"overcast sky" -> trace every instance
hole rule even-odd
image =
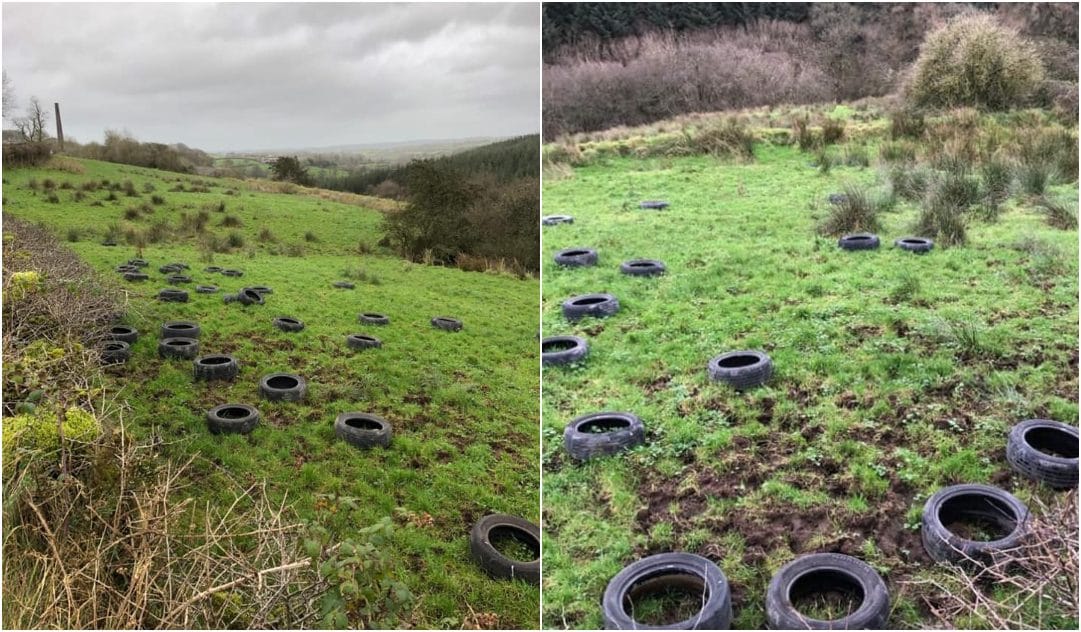
[[[184,144],[207,150],[304,148],[345,144],[526,134],[539,132],[539,7],[532,4],[25,4],[3,2],[3,66],[14,89],[18,113],[34,95],[50,108],[59,100],[65,133],[81,142],[101,140],[105,129],[127,130],[140,140]]]

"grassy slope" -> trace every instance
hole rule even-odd
[[[130,286],[128,322],[142,332],[130,363],[114,372],[118,395],[129,403],[128,428],[139,434],[160,433],[173,457],[199,453],[197,495],[215,501],[219,476],[252,481],[266,477],[277,494],[287,494],[302,516],[325,521],[342,535],[387,515],[395,515],[395,557],[403,578],[420,599],[410,621],[417,626],[459,626],[470,611],[498,613],[502,625],[532,627],[537,621],[539,590],[521,583],[492,581],[470,561],[467,537],[474,521],[492,510],[538,518],[536,323],[536,282],[416,265],[388,256],[353,254],[358,242],[376,243],[380,216],[373,211],[308,197],[256,193],[224,194],[233,183],[204,178],[211,193],[169,193],[177,175],[84,160],[85,175],[42,170],[5,171],[5,211],[24,218],[43,221],[63,235],[72,227],[95,232],[70,246],[109,278],[114,266],[136,254],[131,246],[101,247],[101,233],[110,222],[140,227],[164,217],[176,225],[178,214],[225,201],[226,213],[211,212],[211,230],[227,235],[217,224],[225,214],[238,216],[247,247],[234,254],[214,254],[213,264],[245,270],[240,280],[204,273],[199,251],[189,237],[145,249],[152,281]],[[203,329],[201,352],[229,352],[241,362],[241,374],[234,383],[192,383],[190,362],[160,360],[156,354],[157,332],[162,320],[195,319]],[[79,183],[92,179],[131,180],[139,190],[149,181],[166,200],[148,220],[120,221],[124,208],[150,198],[148,194],[92,208],[89,203],[108,194],[99,190],[76,204],[70,190],[59,190],[60,204],[49,204],[24,186],[32,178]],[[260,283],[274,289],[265,306],[223,305],[222,295],[192,295],[188,304],[159,303],[152,298],[165,284],[156,267],[171,261],[189,262],[195,283],[218,284],[224,292]],[[395,424],[392,449],[361,452],[334,438],[332,423],[336,413],[354,410],[376,412]],[[203,414],[211,406],[231,401],[253,403],[262,411],[263,423],[251,436],[214,437],[207,432]],[[260,376],[277,371],[295,372],[308,380],[309,398],[303,405],[259,402],[257,387]],[[304,244],[306,257],[269,255],[274,244],[258,244],[256,236],[266,226],[284,244]],[[379,336],[385,347],[355,354],[345,347],[345,335],[363,332]],[[362,269],[380,284],[358,281],[355,291],[330,287],[345,267]],[[358,498],[358,510],[320,511],[323,493]],[[466,328],[456,335],[432,328],[428,321],[435,314],[462,318]],[[278,314],[304,319],[307,329],[297,334],[280,333],[270,322]],[[388,327],[362,327],[356,319],[360,311],[381,311],[392,318]],[[302,237],[310,229],[320,241],[308,244]]]
[[[932,621],[922,608],[921,587],[902,582],[936,572],[919,543],[919,512],[926,497],[943,484],[993,481],[1025,499],[1045,491],[1010,473],[1003,454],[1008,426],[1023,418],[1042,417],[1077,423],[1077,232],[1051,229],[1033,211],[1013,205],[998,224],[973,224],[969,246],[914,256],[892,248],[892,240],[907,233],[916,211],[906,204],[886,216],[880,251],[849,253],[813,233],[816,220],[825,214],[825,196],[847,182],[872,182],[870,169],[838,168],[822,177],[795,148],[760,146],[754,164],[732,165],[704,157],[653,159],[611,158],[575,170],[573,177],[544,184],[544,214],[572,213],[576,223],[544,228],[543,319],[545,335],[572,333],[589,338],[592,353],[582,365],[544,371],[543,419],[545,564],[544,621],[548,627],[601,627],[598,603],[607,581],[627,563],[648,554],[673,550],[696,552],[719,562],[734,587],[735,628],[762,628],[765,585],[780,565],[800,553],[831,549],[860,556],[885,574],[894,600],[890,627],[917,627]],[[605,409],[633,411],[646,421],[647,444],[631,453],[579,466],[566,460],[561,443],[563,425],[577,415]],[[706,362],[721,352],[745,348],[767,349],[777,368],[769,386],[742,395],[707,380]],[[560,303],[569,296],[603,290],[617,295],[623,308],[615,317],[569,324],[561,316]],[[562,269],[550,260],[557,249],[597,247],[601,260],[596,268]],[[618,263],[629,258],[661,258],[670,272],[659,280],[623,277]],[[1027,234],[1060,247],[1060,258],[1043,262],[1010,247]],[[975,325],[984,351],[970,358],[950,333],[949,320]],[[637,211],[638,200],[670,199],[669,211]],[[907,284],[920,286],[914,296],[889,298]],[[1077,625],[1046,612],[1045,625]],[[1060,195],[1077,198],[1076,185],[1056,187]]]

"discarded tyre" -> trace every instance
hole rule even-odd
[[[262,295],[268,295],[273,294],[272,288],[265,286],[252,286],[248,288]]]
[[[886,585],[876,571],[863,561],[850,556],[833,553],[819,553],[801,556],[783,566],[772,578],[766,592],[766,615],[770,630],[793,630],[802,629],[885,630],[890,608],[889,597]],[[852,611],[838,618],[825,620],[811,617],[799,611],[794,603],[809,595],[838,593],[859,601]]]
[[[848,250],[866,250],[877,249],[880,245],[880,240],[878,236],[870,233],[857,233],[843,236],[838,241],[838,245],[841,249]]]
[[[272,401],[299,401],[305,398],[307,389],[304,379],[296,375],[284,373],[275,373],[263,377],[260,383],[260,392],[263,398]]]
[[[199,341],[193,338],[172,337],[160,340],[158,346],[158,350],[159,356],[163,358],[186,359],[193,359],[198,355],[199,347]]]
[[[209,430],[214,434],[231,433],[248,434],[258,425],[260,417],[259,411],[250,405],[242,404],[223,404],[208,411],[206,416]]]
[[[621,264],[620,269],[623,274],[633,276],[652,276],[661,275],[666,272],[666,268],[662,261],[642,259],[636,259],[627,261]]]
[[[658,554],[641,559],[627,566],[609,581],[602,598],[602,606],[605,628],[613,630],[632,629],[688,629],[729,630],[732,615],[730,587],[726,577],[718,566],[706,558],[694,554],[678,552]],[[666,592],[673,589],[695,596],[701,601],[701,606],[695,614],[681,621],[665,625],[650,626],[633,618],[635,600]]]
[[[163,339],[168,338],[179,337],[196,339],[200,337],[201,329],[197,323],[190,321],[168,321],[162,324],[159,337]]]
[[[298,319],[292,318],[293,317],[282,316],[274,319],[273,324],[280,330],[288,332],[296,332],[304,329],[304,323]]]
[[[644,423],[635,414],[624,412],[598,412],[577,417],[566,426],[564,432],[564,447],[572,458],[583,461],[596,457],[614,454],[644,443]]]
[[[218,354],[213,354],[197,358],[193,363],[193,376],[195,380],[232,380],[239,374],[239,366],[237,361],[232,355]]]
[[[344,281],[337,281],[332,284],[334,288],[347,289],[354,289],[355,285],[352,283]]]
[[[219,266],[209,266],[204,268],[204,272],[209,273],[219,273],[223,271],[223,268]]]
[[[149,262],[144,259],[138,258],[133,258],[128,261],[127,264],[133,266],[140,268],[147,267],[149,266]]]
[[[179,273],[182,269],[172,264],[168,264],[159,267],[158,269],[159,273],[164,274],[174,274]]]
[[[197,285],[195,289],[196,293],[208,294],[217,293],[219,289],[217,286],[211,285]]]
[[[573,297],[563,302],[562,307],[563,314],[566,319],[573,322],[588,316],[602,318],[610,316],[618,312],[620,306],[618,300],[613,295],[604,293],[589,294]]]
[[[245,288],[236,295],[237,301],[246,306],[256,304],[261,305],[265,304],[265,300],[262,294],[250,288]]]
[[[346,337],[347,346],[352,349],[357,349],[376,348],[381,347],[381,341],[375,337],[362,334],[351,334]]]
[[[229,304],[237,301],[237,294],[224,294],[222,298],[224,303]]]
[[[540,580],[540,534],[538,526],[522,518],[503,514],[491,514],[480,519],[472,528],[469,539],[471,555],[478,565],[492,577],[503,579],[520,579],[532,584],[538,584]],[[511,538],[523,545],[531,552],[532,559],[526,560],[513,559],[500,552],[493,544],[493,538],[497,541],[504,538]]]
[[[596,265],[598,258],[596,250],[588,248],[568,248],[555,253],[554,260],[557,264],[568,267],[583,267]]]
[[[377,313],[361,313],[359,316],[359,321],[364,324],[381,325],[388,325],[390,321],[388,316]]]
[[[117,241],[114,239],[110,238],[102,241],[101,244],[103,246],[110,247],[114,247],[118,245]]]
[[[463,323],[459,320],[448,317],[439,316],[431,319],[431,324],[436,328],[448,331],[460,331],[463,327]]]
[[[1039,419],[1029,419],[1016,424],[1009,432],[1006,451],[1007,460],[1015,470],[1028,478],[1045,483],[1054,488],[1061,489],[1078,487],[1079,468],[1079,435],[1078,428],[1056,421]]]
[[[103,346],[100,354],[102,362],[106,364],[117,364],[126,362],[131,357],[131,350],[128,342],[117,340],[112,340],[106,342]]]
[[[563,365],[581,361],[588,355],[589,349],[588,343],[585,339],[575,336],[567,335],[563,336],[554,336],[546,338],[541,342],[542,362],[543,366],[556,365]]]
[[[641,209],[648,209],[661,210],[665,209],[670,206],[669,202],[661,200],[652,200],[650,201],[644,201],[640,202],[639,207]]]
[[[190,269],[190,265],[186,263],[182,262],[172,262],[166,265],[174,267],[179,270],[183,270]]]
[[[388,447],[391,439],[392,428],[390,423],[377,415],[359,412],[346,412],[337,416],[334,425],[335,433],[337,437],[358,448],[368,448],[377,446]]]
[[[903,250],[918,253],[926,253],[933,249],[933,240],[919,237],[906,237],[895,240],[895,246]]]
[[[1010,493],[995,487],[979,484],[962,484],[944,488],[932,495],[925,504],[922,514],[921,539],[929,556],[939,562],[963,562],[969,560],[984,563],[991,561],[995,553],[1015,548],[1023,542],[1028,530],[1029,513],[1025,505]]]
[[[848,197],[845,193],[833,193],[828,195],[828,202],[833,205],[839,205],[844,203],[847,201]]]
[[[167,288],[159,291],[158,295],[158,299],[163,302],[179,302],[184,303],[188,302],[189,298],[188,292],[179,289],[171,288]]]
[[[149,275],[145,273],[139,272],[127,272],[123,274],[123,278],[127,281],[132,282],[144,281],[149,280]]]
[[[542,217],[542,224],[545,225],[572,224],[574,220],[573,216],[567,215],[553,215]]]
[[[724,353],[711,359],[708,364],[708,372],[711,380],[726,383],[738,390],[745,390],[765,384],[771,377],[773,373],[773,363],[769,356],[763,352],[754,350],[743,350]]]
[[[220,273],[224,276],[231,277],[243,277],[243,272],[239,270],[233,269],[222,269]]]
[[[138,338],[138,330],[132,327],[119,325],[111,328],[107,334],[107,339],[114,341],[119,341],[134,345]]]
[[[138,272],[140,271],[138,267],[133,265],[127,264],[118,265],[114,270],[119,273],[134,272]]]
[[[166,277],[166,281],[171,284],[192,283],[192,278],[186,275],[174,274]]]

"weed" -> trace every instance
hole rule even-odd
[[[901,141],[889,141],[881,143],[879,147],[879,158],[884,162],[899,162],[910,163],[915,161],[917,156],[917,146],[909,141],[899,140]]]
[[[826,118],[822,124],[822,141],[824,145],[830,145],[838,143],[844,138],[845,132],[845,122],[842,120],[838,120],[831,118]]]
[[[124,219],[131,220],[137,220],[141,217],[139,209],[134,207],[130,207],[125,210],[124,215]]]
[[[305,232],[304,236],[304,240],[309,243],[318,243],[319,240],[315,233],[309,230]]]
[[[880,225],[878,219],[879,205],[867,189],[853,185],[845,185],[844,190],[844,197],[838,202],[830,205],[829,214],[819,227],[820,234],[831,236],[838,236],[846,233],[861,232],[874,232],[878,230]]]
[[[165,203],[165,198],[160,195],[155,194],[151,196],[151,203],[155,205],[161,205]]]
[[[1036,158],[1021,162],[1017,168],[1017,178],[1022,191],[1026,194],[1032,196],[1040,196],[1044,195],[1055,174],[1055,166],[1049,161]]]
[[[74,188],[73,184],[69,181],[65,180],[66,181],[61,182],[58,188],[62,190],[70,190]]]
[[[924,116],[921,112],[908,109],[896,110],[890,114],[890,139],[895,140],[906,138],[919,140],[923,135],[926,129],[926,124]]]
[[[66,238],[68,242],[74,243],[79,241],[81,236],[81,232],[76,228],[72,227],[67,230],[66,234]]]
[[[794,118],[792,125],[793,132],[800,150],[805,152],[817,149],[822,145],[822,137],[811,129],[809,120],[806,116]]]
[[[136,188],[131,180],[125,180],[123,183],[123,191],[127,197],[139,197],[140,195]]]
[[[226,240],[226,245],[232,249],[243,248],[245,241],[242,234],[236,231],[230,231]]]
[[[241,220],[237,217],[232,215],[227,215],[219,222],[219,226],[226,227],[240,227],[242,224]]]
[[[71,197],[74,202],[81,202],[86,198],[86,194],[81,190],[76,190]]]
[[[50,203],[56,204],[60,202],[59,196],[54,192],[50,191],[46,197],[46,201]]]
[[[1077,230],[1078,224],[1077,211],[1069,207],[1065,202],[1044,196],[1041,196],[1036,203],[1038,210],[1043,214],[1048,225],[1063,230]]]

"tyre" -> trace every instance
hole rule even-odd
[[[623,274],[633,276],[652,276],[661,275],[666,272],[666,268],[663,262],[655,260],[639,259],[627,261],[621,264],[620,269]]]
[[[726,383],[738,390],[745,390],[766,384],[773,374],[773,363],[769,356],[763,352],[754,350],[743,350],[724,353],[711,359],[708,364],[708,372],[711,380]]]
[[[166,265],[174,267],[178,270],[185,270],[190,269],[190,265],[186,263],[180,262],[173,262]]]
[[[1056,489],[1074,488],[1078,486],[1079,468],[1079,435],[1078,428],[1052,420],[1030,419],[1016,424],[1009,432],[1006,451],[1007,460],[1015,470],[1028,478],[1045,483]]]
[[[123,278],[127,281],[132,282],[137,282],[149,280],[149,275],[145,273],[137,272],[127,272],[123,274]]]
[[[127,264],[123,264],[116,267],[115,270],[117,273],[138,272],[140,271],[138,267],[133,265]]]
[[[934,245],[933,240],[919,237],[905,237],[895,240],[895,246],[903,250],[922,254],[932,250]]]
[[[168,264],[159,267],[158,271],[162,274],[175,274],[180,272],[182,269],[172,264]]]
[[[243,272],[239,270],[233,269],[222,269],[220,273],[224,276],[238,278],[243,276]]]
[[[362,334],[351,334],[346,337],[347,346],[351,349],[357,350],[371,348],[376,348],[381,347],[381,341],[375,337]]]
[[[260,414],[256,408],[245,404],[223,404],[209,410],[206,415],[207,422],[210,432],[217,434],[231,433],[248,434],[258,425]]]
[[[848,197],[845,193],[833,193],[828,195],[828,202],[832,205],[839,205],[844,203],[847,201]]]
[[[730,587],[727,578],[718,566],[704,557],[687,553],[663,553],[641,559],[627,566],[609,581],[602,598],[602,606],[605,628],[611,630],[634,629],[688,629],[729,630],[732,615]],[[704,600],[698,612],[685,620],[667,625],[650,626],[635,620],[632,615],[634,600],[675,588],[693,595],[705,595]]]
[[[178,302],[185,303],[190,299],[187,291],[174,288],[167,288],[159,291],[158,295],[158,299],[163,302]]]
[[[102,247],[103,246],[110,247],[114,247],[118,245],[117,241],[114,239],[107,239],[101,242]]]
[[[442,330],[455,332],[460,331],[463,327],[463,323],[459,320],[448,317],[437,316],[431,319],[431,323],[434,327]]]
[[[163,358],[176,359],[193,359],[198,355],[199,347],[199,341],[193,338],[171,337],[159,341],[158,348],[159,356]]]
[[[204,272],[209,273],[219,273],[223,271],[223,268],[219,266],[209,266],[204,268]]]
[[[213,354],[197,358],[193,363],[193,376],[195,380],[232,380],[239,374],[239,364],[233,356],[222,354]]]
[[[137,329],[127,326],[118,325],[111,328],[107,335],[108,340],[119,341],[130,344],[134,344],[137,340],[139,335]]]
[[[562,309],[564,317],[569,321],[574,322],[588,316],[602,318],[610,316],[618,312],[620,307],[618,300],[613,295],[604,293],[582,295],[570,298],[563,302]]]
[[[304,322],[291,317],[283,316],[274,319],[273,324],[280,330],[288,332],[297,332],[304,329]]]
[[[661,210],[665,209],[670,206],[669,202],[661,200],[654,200],[652,201],[644,201],[640,202],[639,207],[641,209],[646,209]]]
[[[201,328],[197,323],[190,321],[167,321],[162,325],[159,337],[163,339],[168,338],[179,337],[196,339],[200,337],[201,333]]]
[[[857,233],[843,236],[838,241],[838,245],[841,249],[848,250],[868,250],[880,248],[880,240],[878,236],[870,233]]]
[[[390,321],[386,315],[375,313],[361,313],[359,316],[359,321],[364,324],[381,325],[388,325]]]
[[[332,284],[334,288],[345,289],[354,289],[355,285],[352,283],[344,281],[337,281]]]
[[[584,461],[597,457],[615,454],[644,443],[645,425],[636,415],[625,412],[598,412],[577,417],[566,426],[564,432],[564,446],[569,455],[576,460]]]
[[[171,284],[176,285],[174,284],[191,283],[192,279],[190,276],[177,274],[173,274],[166,277],[166,281]]]
[[[802,629],[881,630],[886,628],[890,605],[887,587],[876,571],[863,561],[850,556],[833,553],[818,553],[801,556],[783,566],[772,578],[766,592],[766,615],[769,628],[775,630],[795,630]],[[861,600],[853,611],[842,617],[826,620],[813,618],[800,612],[793,603],[806,595],[840,593]]]
[[[943,488],[930,497],[922,510],[921,538],[928,555],[936,561],[953,563],[971,560],[981,563],[989,563],[997,552],[1012,549],[1022,544],[1028,531],[1029,512],[1023,503],[1011,494],[1001,489],[982,484],[962,484]],[[994,530],[993,539],[971,539],[965,520],[980,527]],[[959,524],[964,525],[965,531],[958,534]]]
[[[598,258],[596,250],[587,248],[569,248],[557,252],[554,256],[554,260],[557,264],[568,267],[580,267],[593,266],[597,264]]]
[[[228,304],[232,303],[237,301],[237,294],[223,294],[223,303]]]
[[[103,346],[100,354],[103,364],[115,364],[124,363],[131,357],[131,351],[129,343],[121,340],[109,340]]]
[[[552,215],[543,217],[542,218],[542,225],[574,224],[574,220],[573,216],[565,215]]]
[[[492,577],[502,579],[520,579],[532,584],[540,584],[540,532],[538,526],[522,518],[503,514],[491,514],[480,519],[472,528],[469,539],[471,555],[478,565]],[[510,537],[530,550],[533,558],[529,560],[519,560],[508,557],[499,551],[492,543],[493,538],[497,540]]]
[[[149,267],[149,262],[144,259],[138,258],[133,258],[128,261],[127,264],[138,268]]]
[[[262,295],[268,295],[273,294],[272,288],[265,286],[252,286],[248,288]]]
[[[260,382],[260,392],[263,398],[272,401],[301,401],[306,397],[307,387],[304,379],[296,375],[284,373],[275,373],[263,377]]]
[[[581,361],[588,355],[589,349],[588,343],[585,339],[575,336],[565,335],[567,336],[554,336],[543,339],[541,343],[542,362],[544,366],[569,364]]]
[[[261,305],[265,304],[265,300],[262,294],[250,288],[245,288],[236,294],[236,300],[245,306],[254,304]]]
[[[392,431],[391,424],[377,415],[359,412],[347,412],[337,416],[334,425],[335,433],[337,437],[358,448],[368,448],[377,446],[388,447],[390,442]]]
[[[197,285],[195,289],[196,293],[207,294],[211,294],[216,293],[220,290],[217,286],[211,285]]]

